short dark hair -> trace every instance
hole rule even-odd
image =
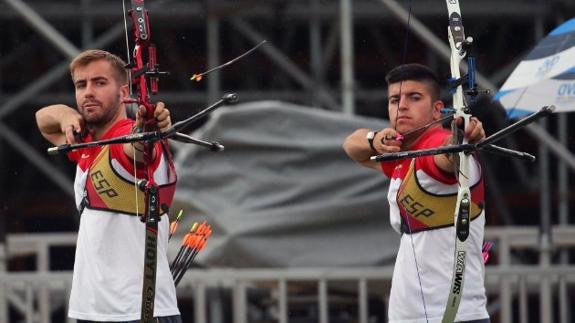
[[[386,75],[385,79],[388,84],[391,84],[409,80],[421,82],[426,82],[431,85],[432,96],[437,100],[440,96],[440,82],[438,77],[435,72],[428,67],[424,65],[415,63],[411,63],[398,66],[393,69]]]
[[[93,62],[100,60],[104,60],[110,63],[114,72],[117,81],[121,84],[128,84],[128,72],[126,68],[126,64],[121,58],[106,51],[94,49],[90,49],[92,50],[87,50],[81,53],[70,63],[69,68],[73,79],[74,75],[74,71],[79,67],[84,67]]]

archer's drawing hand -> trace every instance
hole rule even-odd
[[[399,152],[401,150],[402,142],[396,139],[398,133],[395,129],[389,128],[385,128],[380,131],[375,135],[373,143],[374,147],[378,153],[382,154],[387,153]]]
[[[82,142],[84,137],[88,133],[83,117],[78,113],[69,113],[64,116],[60,123],[61,125],[61,131],[64,135],[68,144],[74,144]]]

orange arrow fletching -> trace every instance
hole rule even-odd
[[[192,235],[189,233],[185,234],[185,235],[182,241],[182,246],[188,245],[187,244],[190,239],[191,239]]]
[[[194,237],[193,246],[191,246],[195,249],[197,249],[199,245],[201,242],[201,236],[198,235]]]
[[[205,246],[207,242],[207,238],[203,239],[202,239],[199,246],[198,247],[198,251],[203,249]]]
[[[170,225],[170,235],[172,235],[176,232],[178,227],[178,223],[177,221],[173,221]]]
[[[202,80],[202,74],[194,74],[190,79],[190,80],[199,82],[200,81]]]

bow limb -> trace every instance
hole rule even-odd
[[[455,319],[463,293],[467,252],[466,243],[469,233],[471,196],[469,179],[470,163],[470,158],[474,158],[470,154],[462,151],[458,153],[456,161],[456,174],[458,181],[458,187],[457,200],[454,213],[455,241],[453,270],[450,290],[442,320],[442,323],[453,323]],[[464,130],[468,125],[471,116],[468,109],[464,104],[463,87],[460,81],[460,65],[466,54],[465,48],[468,42],[465,37],[459,4],[458,0],[446,0],[449,16],[448,36],[451,49],[451,77],[458,85],[452,90],[453,96],[453,106],[455,113],[452,123],[452,132],[453,140],[462,145],[468,145],[467,138],[463,137],[462,132],[455,122],[459,118],[463,119],[460,125]],[[468,72],[473,76],[473,71]]]
[[[161,219],[158,185],[154,181],[153,161],[155,144],[158,140],[154,137],[143,142],[143,157],[144,179],[137,180],[136,168],[134,164],[135,193],[136,210],[139,190],[143,191],[145,204],[141,219],[145,224],[145,243],[142,296],[141,303],[141,323],[151,323],[153,319],[156,287],[157,257],[158,223]],[[150,92],[154,94],[158,91],[156,48],[151,44],[151,37],[148,13],[144,5],[144,0],[132,0],[129,14],[132,19],[134,42],[132,61],[129,65],[130,69],[130,77],[136,98],[128,101],[145,107],[146,111],[145,116],[140,116],[143,120],[143,129],[138,129],[141,131],[146,129],[148,124],[154,121],[154,112],[155,106],[150,100]],[[134,157],[134,163],[136,159],[136,148],[133,147]]]

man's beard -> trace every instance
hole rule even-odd
[[[119,94],[111,105],[115,108],[106,108],[102,102],[97,101],[100,106],[103,108],[99,111],[103,113],[101,114],[96,113],[91,115],[85,113],[85,109],[82,109],[82,116],[86,124],[90,128],[95,128],[102,127],[106,125],[114,119],[119,109],[121,108],[119,100]]]

